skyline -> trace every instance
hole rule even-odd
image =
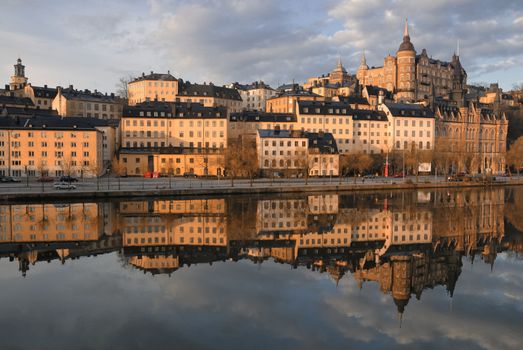
[[[143,72],[170,72],[177,78],[201,83],[210,81],[220,85],[237,81],[243,83],[262,80],[274,87],[280,84],[292,82],[303,83],[309,77],[329,73],[339,56],[351,74],[355,74],[364,49],[369,66],[380,66],[386,54],[394,55],[401,41],[405,17],[409,19],[411,39],[418,54],[426,47],[429,56],[442,60],[450,60],[459,39],[461,60],[468,74],[468,82],[498,82],[506,90],[523,81],[523,12],[515,1],[506,0],[496,4],[486,1],[436,1],[420,4],[410,0],[391,2],[382,0],[364,1],[359,0],[327,1],[318,4],[312,1],[231,1],[149,0],[113,1],[109,5],[100,0],[73,3],[58,1],[46,4],[33,0],[21,1],[8,0],[4,5],[5,21],[0,24],[0,36],[6,44],[4,54],[0,58],[0,70],[7,84],[17,58],[21,58],[26,66],[26,74],[33,85],[66,86],[72,84],[77,88],[113,92],[120,77],[137,76]],[[21,12],[32,21],[19,25]],[[433,13],[441,14],[435,19]]]

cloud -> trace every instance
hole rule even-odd
[[[0,30],[6,53],[0,57],[0,71],[7,81],[18,53],[28,64],[27,71],[34,84],[72,84],[84,88],[112,91],[119,77],[151,70],[160,71],[170,70],[183,79],[194,81],[212,81],[219,84],[235,81],[246,82],[261,79],[274,85],[295,80],[302,83],[308,77],[330,72],[339,54],[352,74],[357,68],[361,53],[365,48],[369,65],[382,65],[385,55],[395,53],[401,41],[405,16],[409,18],[411,38],[418,52],[424,47],[435,58],[449,60],[460,39],[462,61],[471,81],[491,79],[498,72],[502,86],[508,88],[523,75],[520,63],[523,58],[522,11],[518,0],[489,1],[485,0],[446,0],[422,2],[413,0],[346,0],[312,1],[242,0],[226,1],[214,0],[196,1],[186,0],[110,1],[94,0],[78,2],[58,1],[46,4],[36,1],[9,1],[3,4],[3,19]],[[25,25],[20,25],[22,12]]]

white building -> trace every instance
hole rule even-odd
[[[276,91],[262,81],[257,81],[250,84],[245,85],[236,83],[230,85],[229,87],[237,89],[242,99],[242,110],[252,110],[265,111],[266,100],[272,97],[276,96]]]

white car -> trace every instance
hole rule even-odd
[[[76,186],[73,184],[65,182],[58,182],[53,185],[55,189],[62,190],[71,190],[76,189]]]

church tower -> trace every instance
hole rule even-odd
[[[408,20],[406,20],[405,25],[403,39],[402,43],[401,43],[397,52],[397,74],[396,89],[397,93],[396,96],[398,100],[405,101],[412,101],[415,99],[416,83],[416,52],[413,45],[410,40],[408,24]]]
[[[452,77],[452,89],[450,95],[450,99],[455,102],[460,108],[465,106],[465,88],[467,75],[460,62],[459,55],[455,53],[452,58],[451,66],[453,70]]]
[[[14,67],[14,74],[11,78],[10,86],[10,90],[16,90],[23,89],[27,84],[27,77],[25,77],[25,67],[22,63],[22,59],[18,58],[17,63]]]

